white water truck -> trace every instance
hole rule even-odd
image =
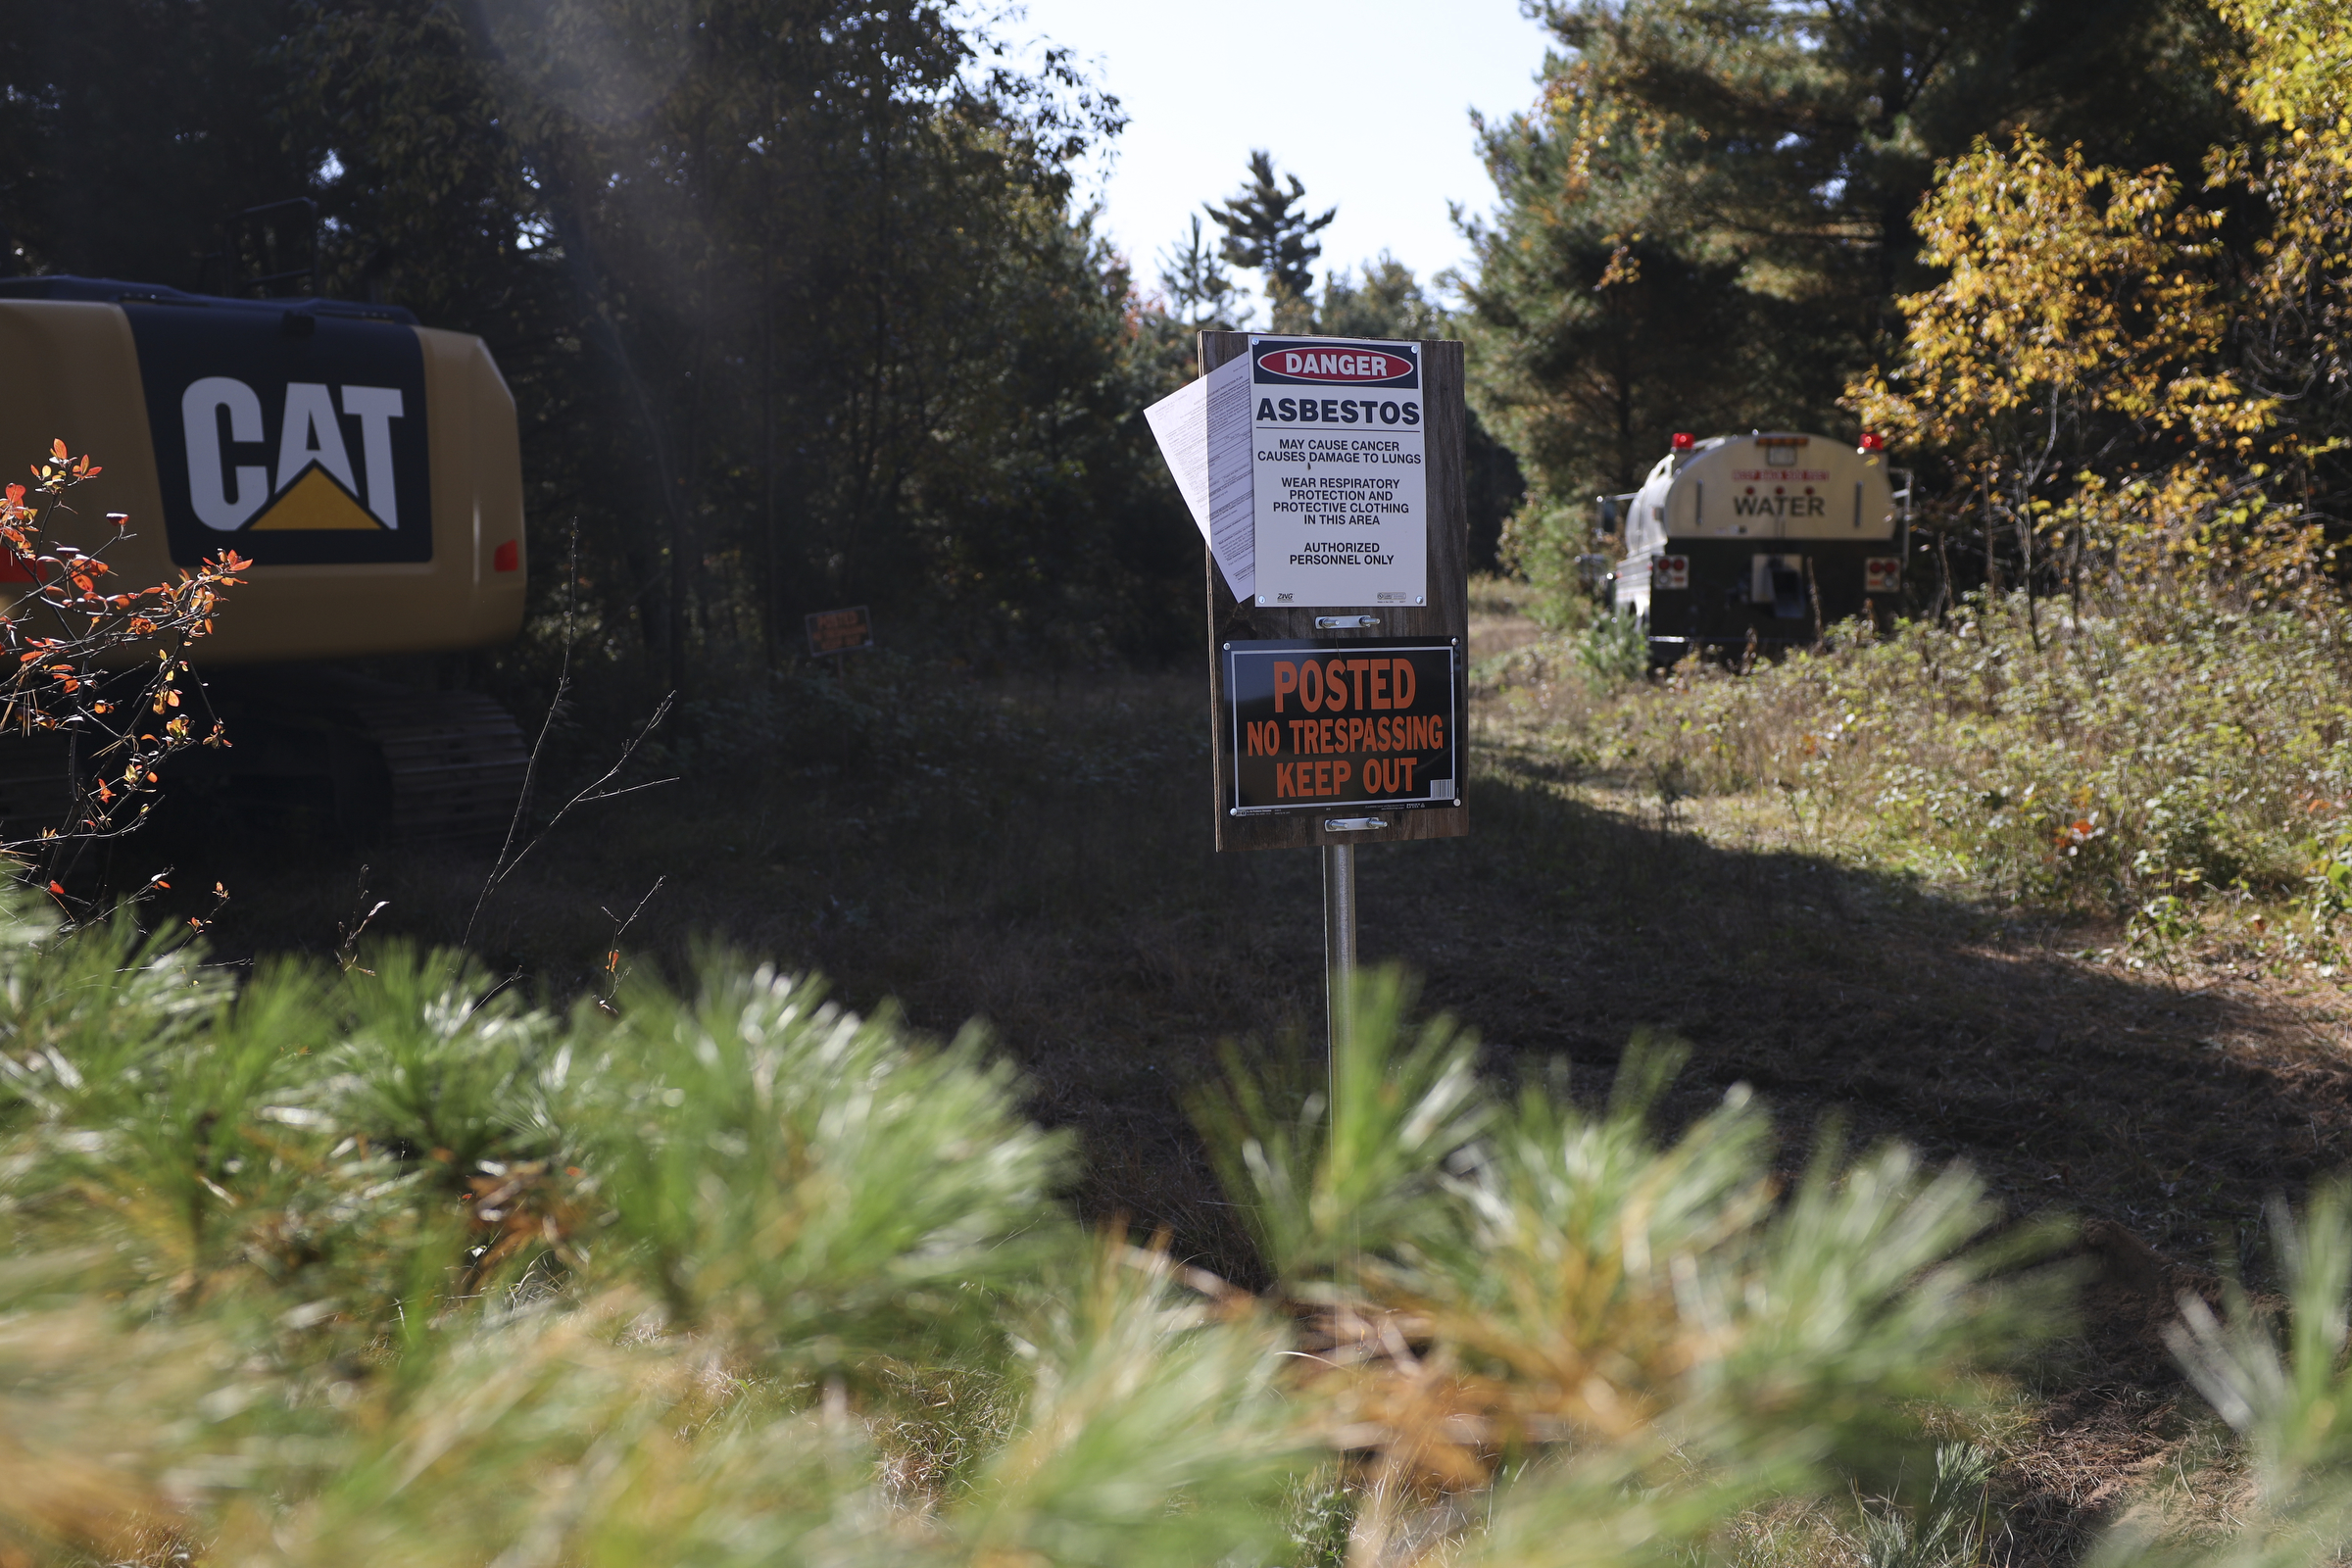
[[[1894,492],[1881,438],[1866,433],[1857,447],[1812,433],[1760,431],[1699,440],[1681,432],[1636,493],[1597,498],[1603,532],[1623,531],[1623,558],[1609,581],[1612,610],[1639,620],[1646,634],[1652,665],[1665,666],[1692,654],[1772,653],[1813,644],[1828,625],[1858,614],[1888,625],[1901,594],[1908,527]]]

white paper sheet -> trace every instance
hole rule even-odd
[[[1184,500],[1237,600],[1248,603],[1255,592],[1254,514],[1251,490],[1249,361],[1238,358],[1146,409],[1145,416]]]
[[[1212,550],[1238,602],[1250,604],[1256,593],[1255,512],[1253,494],[1250,403],[1251,379],[1248,358],[1236,358],[1205,376],[1208,389],[1206,421]]]
[[[1206,544],[1210,535],[1210,517],[1206,423],[1207,380],[1197,379],[1144,410],[1146,418],[1180,492]]]

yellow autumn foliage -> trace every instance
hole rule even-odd
[[[2215,0],[2215,10],[2242,35],[2248,49],[2247,70],[2237,84],[2240,102],[2260,120],[2316,134],[2324,126],[2341,135],[2352,131],[2352,98],[2347,95],[2345,71],[2352,68],[2352,10],[2340,0]]]
[[[2001,555],[2073,588],[2111,571],[2130,583],[2155,571],[2204,579],[2259,602],[2297,598],[2321,583],[2331,553],[2312,502],[2315,465],[2341,450],[2342,401],[2352,392],[2345,304],[2352,250],[2352,128],[2344,84],[2352,60],[2352,10],[2337,0],[2220,0],[2219,11],[2245,38],[2245,59],[2231,84],[2247,112],[2280,131],[2263,144],[2215,147],[2206,162],[2203,208],[2187,200],[2175,170],[2098,167],[2027,134],[1945,163],[1915,217],[1924,262],[1944,271],[1941,283],[1899,301],[1908,327],[1902,363],[1855,380],[1843,401],[1915,463],[1943,472],[1929,525],[1983,533],[1996,579]],[[2268,208],[2266,231],[2232,259],[2220,242],[2230,196],[2251,196]]]

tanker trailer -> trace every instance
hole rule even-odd
[[[215,778],[279,801],[327,802],[345,831],[395,840],[478,836],[506,826],[521,790],[528,755],[513,718],[483,694],[416,689],[337,667],[335,661],[488,647],[513,638],[523,616],[526,567],[517,425],[512,394],[479,338],[421,326],[405,309],[328,300],[227,298],[105,279],[49,276],[0,280],[0,358],[14,372],[0,382],[0,458],[31,457],[61,436],[105,464],[107,509],[129,514],[131,536],[107,551],[119,581],[157,582],[230,549],[254,564],[227,597],[216,631],[190,651],[209,701],[226,722],[231,746],[174,758],[174,776]],[[61,763],[28,741],[0,764],[0,818],[29,822],[65,800]]]
[[[1603,517],[1620,523],[1625,553],[1611,582],[1612,609],[1638,619],[1646,633],[1652,666],[1666,665],[1691,654],[1737,653],[1750,646],[1767,654],[1816,642],[1827,625],[1860,614],[1886,625],[1899,600],[1907,542],[1881,441],[1869,434],[1855,447],[1820,435],[1762,431],[1698,440],[1680,433],[1636,493],[1600,499]]]

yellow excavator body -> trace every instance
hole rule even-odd
[[[55,540],[93,552],[115,533],[104,513],[126,513],[128,537],[105,550],[115,584],[128,588],[164,580],[228,549],[253,561],[209,638],[192,651],[205,667],[466,649],[499,644],[516,634],[523,614],[527,565],[518,436],[514,398],[480,338],[417,325],[401,313],[317,301],[232,301],[77,278],[0,283],[0,472],[18,476],[58,438],[106,466],[50,528]],[[51,297],[8,297],[16,288],[51,284]]]
[[[104,554],[117,591],[138,591],[231,551],[252,563],[224,594],[214,631],[189,649],[212,712],[223,715],[231,745],[174,758],[172,775],[199,789],[233,789],[285,816],[329,814],[346,831],[395,839],[479,839],[507,829],[526,778],[527,755],[514,718],[481,692],[413,689],[335,662],[487,647],[514,637],[524,615],[527,564],[514,399],[479,337],[426,327],[402,309],[326,300],[233,299],[98,278],[0,279],[0,478],[20,477],[60,439],[106,470],[44,514],[45,543]],[[0,823],[23,827],[56,819],[73,763],[68,738],[0,747]],[[0,575],[26,573],[14,560],[0,559]],[[108,513],[127,514],[120,538]]]

